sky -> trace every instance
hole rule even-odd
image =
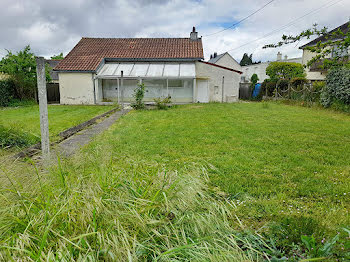
[[[17,51],[29,44],[36,55],[48,58],[62,52],[66,55],[77,43],[83,37],[188,37],[194,25],[203,41],[205,60],[214,52],[221,53],[228,51],[239,63],[244,53],[253,54],[253,61],[274,61],[278,51],[290,58],[295,57],[301,57],[302,53],[298,47],[310,40],[306,40],[276,49],[262,49],[263,45],[278,42],[283,34],[290,35],[296,34],[311,27],[316,23],[321,27],[325,26],[332,29],[350,20],[350,0],[275,0],[260,11],[255,14],[233,28],[217,33],[248,16],[271,0],[120,0],[62,0],[58,1],[36,0],[0,0],[0,33],[0,57],[6,55],[6,50]]]

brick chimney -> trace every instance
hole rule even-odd
[[[214,52],[213,58],[216,58],[217,56],[217,52]]]
[[[190,34],[190,39],[194,41],[197,40],[198,40],[198,31],[197,33],[195,27],[193,27],[193,29],[191,33]]]

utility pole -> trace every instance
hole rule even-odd
[[[49,159],[50,157],[50,153],[49,132],[48,114],[47,101],[46,79],[45,68],[45,59],[42,57],[36,57],[37,69],[37,80],[38,92],[39,104],[40,118],[41,140],[41,146],[43,158],[46,163]]]

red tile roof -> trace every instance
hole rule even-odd
[[[182,59],[191,60],[200,60],[204,58],[203,54],[202,39],[194,40],[194,41],[187,38],[82,38],[74,48],[70,52],[55,68],[55,70],[62,71],[95,71],[104,58],[129,60],[131,61],[139,59],[147,60],[166,60],[168,61]]]

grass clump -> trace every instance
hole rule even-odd
[[[14,130],[11,128],[6,128],[0,125],[0,148],[4,149],[5,148],[9,148],[16,147],[21,148],[29,145],[34,143],[39,140],[39,138],[31,134],[23,132],[24,131]]]
[[[185,167],[180,171],[170,171],[155,163],[129,161],[116,156],[104,156],[107,148],[102,148],[94,154],[91,150],[74,163],[66,162],[51,171],[49,177],[50,183],[38,183],[38,190],[33,193],[19,192],[15,198],[7,201],[0,213],[0,260],[6,260],[51,261],[55,260],[70,261],[170,261],[178,260],[185,261],[201,260],[212,261],[249,261],[270,256],[266,252],[275,253],[257,235],[254,243],[247,240],[247,236],[238,235],[231,223],[237,220],[234,205],[227,200],[217,197],[207,185],[207,170],[199,167]],[[103,159],[101,163],[95,162],[95,159]]]

